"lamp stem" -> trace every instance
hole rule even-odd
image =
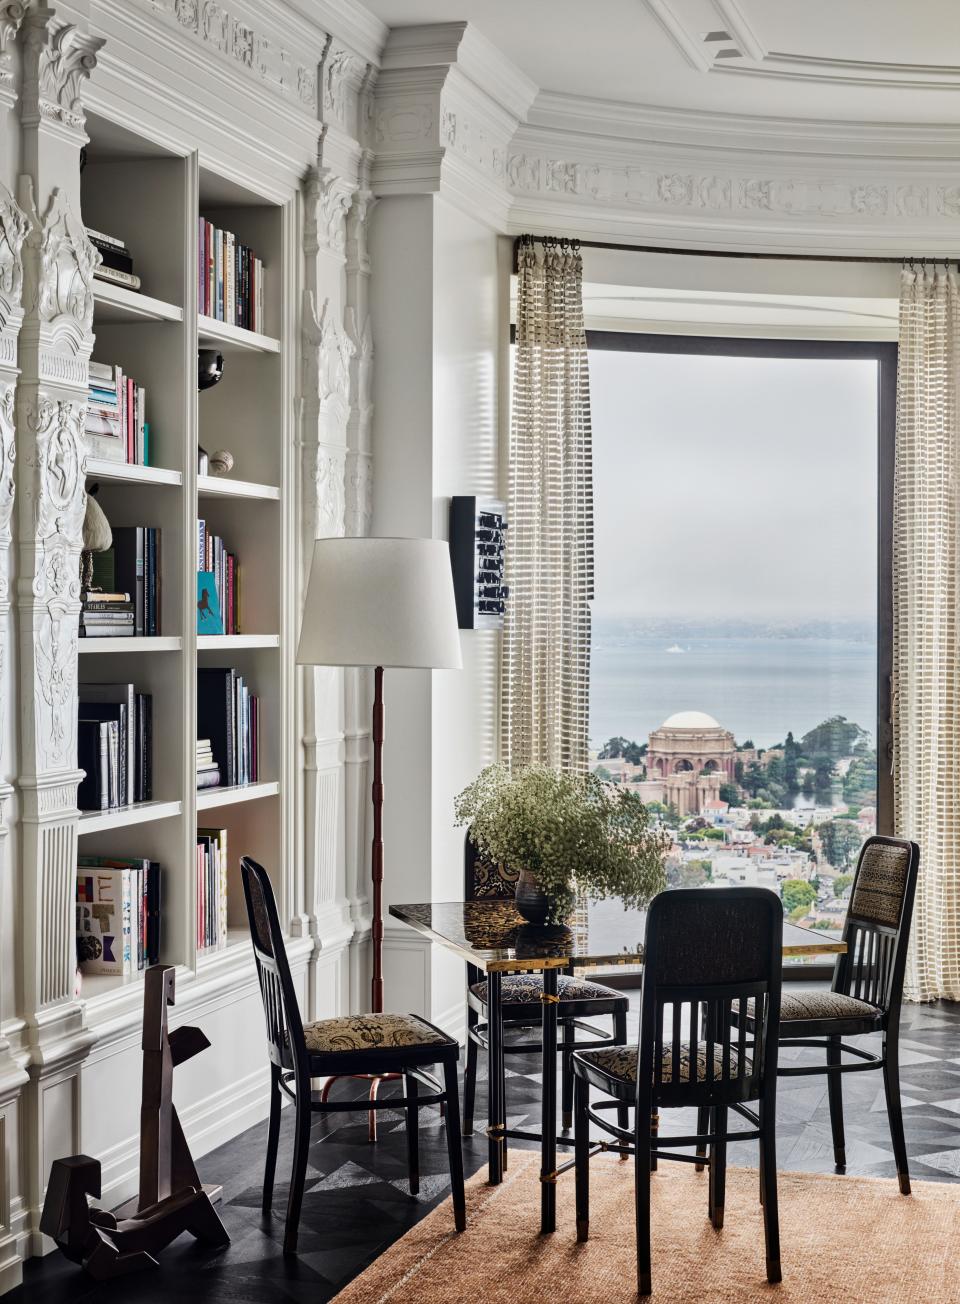
[[[384,736],[383,666],[376,666],[374,678],[374,697],[372,717],[373,769],[372,790],[373,814],[373,830],[371,863],[372,893],[372,1012],[379,1013],[383,1011],[384,990],[382,966],[383,934],[382,903],[383,864],[383,836],[382,819],[383,799],[382,756]]]

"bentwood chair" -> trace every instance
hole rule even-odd
[[[586,1242],[589,1232],[589,1158],[603,1148],[635,1157],[638,1287],[640,1295],[651,1294],[650,1188],[655,1157],[697,1163],[697,1154],[672,1153],[672,1147],[709,1147],[708,1215],[715,1229],[723,1226],[727,1143],[759,1139],[761,1188],[768,1282],[781,1281],[775,1142],[775,1101],[781,984],[783,911],[779,898],[766,888],[684,889],[661,892],[651,903],[647,918],[639,1045],[578,1051],[573,1057],[575,1080],[575,1155],[577,1240]],[[699,1112],[698,1134],[665,1137],[654,1130],[653,1119],[662,1108],[695,1107]],[[633,1129],[614,1125],[598,1111],[627,1105],[635,1109]],[[613,1143],[590,1144],[590,1123],[616,1138]],[[728,1116],[732,1111],[753,1126],[745,1130],[729,1131]],[[591,1087],[613,1099],[590,1105]],[[733,1030],[732,1013],[738,1009],[742,1016],[739,1030]],[[748,1002],[755,1013],[749,1034],[746,1020]]]
[[[835,1166],[843,1170],[846,1162],[841,1075],[852,1072],[882,1070],[892,1143],[901,1193],[911,1193],[900,1093],[898,1058],[899,1023],[908,944],[919,865],[919,846],[912,841],[882,836],[868,837],[860,852],[843,933],[847,953],[837,956],[830,991],[785,990],[781,1005],[780,1046],[815,1047],[825,1050],[826,1064],[779,1066],[781,1078],[826,1074]],[[845,1042],[842,1038],[873,1033],[883,1036],[880,1055]],[[853,1056],[853,1061],[842,1062],[843,1053]],[[748,1029],[752,1026],[752,1014],[748,1011]]]
[[[572,1126],[573,1092],[572,1056],[575,1048],[626,1042],[626,1021],[630,1001],[624,994],[600,984],[565,974],[558,977],[560,1046],[562,1083],[561,1094],[562,1125],[565,1130]],[[464,1136],[473,1132],[478,1050],[488,1045],[487,981],[478,967],[467,965],[467,1054],[464,1081]],[[502,981],[502,1017],[504,1030],[538,1028],[541,1023],[543,980],[539,973],[505,975]],[[517,874],[502,866],[492,864],[480,858],[468,832],[465,839],[464,876],[465,900],[514,900]],[[504,1056],[541,1051],[541,1040],[512,1041],[504,1046]],[[612,1016],[611,1034],[583,1020]],[[505,1067],[501,1090],[501,1099],[505,1099]],[[578,1031],[587,1035],[588,1040],[576,1041]]]
[[[240,859],[246,906],[266,1019],[271,1078],[269,1127],[262,1202],[264,1216],[271,1212],[283,1092],[295,1105],[295,1148],[285,1227],[284,1253],[296,1252],[310,1136],[311,1114],[391,1108],[405,1110],[410,1190],[415,1195],[419,1190],[418,1149],[418,1108],[439,1103],[444,1111],[456,1231],[464,1231],[466,1221],[457,1078],[459,1043],[416,1015],[364,1014],[302,1023],[290,972],[271,883],[265,870],[247,856]],[[389,1074],[403,1075],[405,1096],[384,1099],[325,1102],[311,1088],[312,1077]],[[439,1064],[442,1068],[443,1086],[425,1069]],[[420,1094],[421,1083],[430,1094]]]

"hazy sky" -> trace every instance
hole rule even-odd
[[[596,616],[741,616],[751,619],[869,619],[876,614],[876,364],[870,361],[794,360],[621,353],[593,350],[590,355],[595,480]]]

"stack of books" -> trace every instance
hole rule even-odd
[[[121,367],[90,360],[88,372],[88,398],[85,425],[90,456],[103,460],[149,466],[149,426],[145,419],[146,390],[122,371]]]
[[[197,673],[197,717],[198,737],[209,742],[213,760],[219,768],[220,780],[227,787],[259,782],[259,744],[261,724],[259,703],[235,668],[199,667]]]
[[[198,310],[200,314],[253,331],[263,331],[264,280],[264,265],[249,248],[240,243],[233,233],[221,230],[200,216],[198,227],[198,265],[199,269]]]
[[[197,947],[202,950],[223,950],[227,944],[227,878],[228,874],[227,829],[197,829]]]
[[[135,607],[128,592],[109,592],[90,589],[82,592],[79,625],[79,637],[121,637],[134,635]]]
[[[133,683],[92,683],[78,685],[78,766],[86,772],[78,790],[78,807],[82,810],[107,810],[152,800],[152,695],[139,692]]]
[[[161,533],[160,528],[140,526],[113,526],[113,544],[111,548],[93,555],[93,586],[85,595],[85,600],[95,603],[121,595],[132,601],[133,635],[155,636],[161,634],[160,619],[161,576],[160,555]]]
[[[86,234],[101,256],[101,262],[94,272],[94,278],[124,286],[134,291],[139,291],[141,287],[140,278],[133,273],[133,262],[132,257],[124,242],[118,238],[87,227]]]
[[[220,633],[231,635],[240,633],[240,570],[236,555],[228,551],[222,538],[210,532],[204,519],[199,519],[198,524],[198,573],[213,573],[218,606],[222,627]]]
[[[196,785],[198,790],[220,786],[220,768],[213,756],[211,741],[207,739],[198,739],[196,751],[196,773],[197,781]]]
[[[81,974],[103,974],[126,978],[160,961],[161,872],[159,863],[144,859],[86,856],[78,858],[76,910],[77,960]]]

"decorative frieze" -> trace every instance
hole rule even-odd
[[[314,115],[318,109],[317,69],[292,50],[285,48],[252,23],[232,14],[228,7],[213,0],[139,0],[203,44],[206,48],[253,75],[270,88]]]
[[[733,172],[657,169],[646,166],[615,165],[580,159],[560,158],[544,152],[527,150],[511,152],[506,167],[506,181],[513,195],[520,197],[567,198],[608,207],[612,205],[650,212],[678,213],[688,212],[714,216],[834,219],[856,219],[875,224],[933,218],[954,221],[960,213],[960,186],[929,181],[897,182],[878,176],[850,180],[807,176],[774,177]]]
[[[368,75],[369,65],[365,60],[345,46],[331,39],[325,52],[321,68],[321,112],[324,123],[334,122],[342,129],[356,131],[358,118],[357,107],[359,94]]]
[[[15,100],[14,73],[12,50],[17,38],[17,34],[27,11],[27,4],[21,0],[0,0],[0,102],[6,101],[10,106]]]

